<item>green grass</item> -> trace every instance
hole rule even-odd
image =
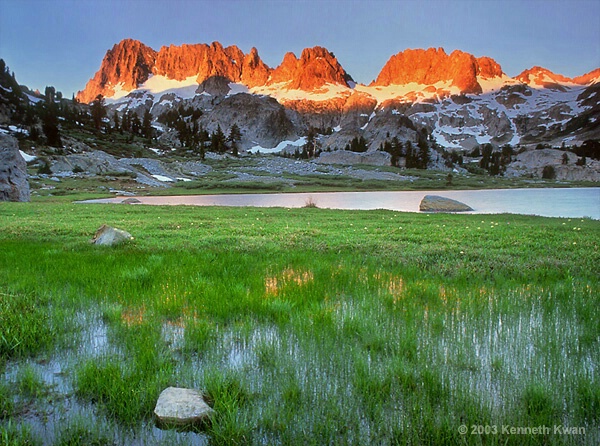
[[[0,365],[0,437],[19,445],[36,438],[28,412],[53,424],[55,435],[40,444],[129,444],[133,439],[148,444],[190,444],[207,434],[211,444],[490,444],[594,444],[598,438],[600,330],[599,324],[600,222],[587,219],[556,219],[510,215],[430,215],[380,211],[338,211],[322,209],[163,207],[76,204],[46,201],[27,204],[0,203],[0,285],[2,361]],[[154,437],[151,414],[160,391],[169,385],[201,389],[217,414],[203,433],[171,433],[168,441]],[[470,435],[471,425],[550,426],[585,426],[587,435]],[[132,242],[111,248],[89,245],[89,240],[103,222],[127,230],[135,237]],[[53,358],[64,362],[62,380],[73,393],[65,395],[22,361],[42,364]],[[70,397],[95,418],[85,421],[58,401]],[[469,435],[459,434],[461,424],[469,427]],[[24,398],[30,403],[29,412],[20,407]],[[8,372],[21,363],[15,375]]]

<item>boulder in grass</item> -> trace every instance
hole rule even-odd
[[[181,429],[197,427],[201,427],[209,422],[214,412],[204,400],[201,394],[196,390],[184,388],[169,387],[162,391],[158,399],[154,412],[157,426],[163,428],[169,428],[173,427]]]
[[[435,195],[426,195],[420,203],[419,209],[423,212],[463,212],[474,211],[471,207],[459,201]]]
[[[113,246],[133,239],[132,235],[126,231],[109,226],[103,224],[96,232],[91,242],[92,244],[109,246]]]

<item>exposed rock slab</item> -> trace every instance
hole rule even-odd
[[[353,165],[360,164],[384,166],[390,165],[391,156],[386,152],[379,151],[359,153],[345,150],[340,150],[332,152],[323,152],[316,161],[325,164],[334,164]]]
[[[29,184],[27,178],[27,168],[26,163],[19,151],[18,142],[14,137],[0,132],[0,201],[8,201],[25,202],[30,200],[30,195]]]
[[[196,390],[184,388],[169,387],[162,391],[158,399],[154,412],[159,427],[167,427],[171,426],[180,427],[191,427],[205,423],[210,420],[210,418],[214,412],[204,400],[201,394]]]
[[[420,211],[425,212],[462,212],[473,211],[473,209],[467,205],[459,201],[451,199],[444,197],[433,195],[426,195],[422,200],[419,207]]]
[[[103,224],[96,232],[91,242],[92,244],[108,246],[113,246],[133,239],[132,235],[126,231],[109,226]]]
[[[600,181],[600,163],[598,160],[588,159],[585,166],[576,165],[580,158],[573,152],[554,149],[542,149],[540,150],[528,150],[517,155],[515,161],[510,164],[505,172],[505,176],[509,177],[528,176],[539,178],[543,178],[544,167],[550,166],[554,169],[555,179],[559,180],[576,181]]]

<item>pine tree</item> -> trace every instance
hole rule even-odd
[[[416,167],[420,169],[427,169],[427,166],[430,160],[429,147],[429,134],[428,136],[427,131],[424,127],[418,134],[418,141],[417,143],[418,151],[416,155]]]
[[[138,115],[136,114],[138,113],[132,112],[130,110],[131,129],[131,133],[138,135],[140,134],[141,129],[142,125]]]
[[[396,136],[394,136],[391,142],[386,141],[383,148],[386,152],[390,153],[391,157],[390,164],[395,167],[399,167],[400,158],[402,154],[402,148],[401,144]]]
[[[131,122],[130,117],[129,110],[123,114],[121,122],[121,134],[124,130],[125,131],[129,132],[131,128]]]
[[[481,148],[481,153],[482,157],[479,163],[479,165],[482,169],[489,170],[492,155],[493,151],[493,147],[491,144],[487,143],[488,144],[483,144]]]
[[[225,143],[226,139],[224,134],[219,124],[216,130],[211,136],[211,148],[213,152],[220,153],[226,153],[227,147]]]
[[[305,143],[303,146],[303,153],[306,159],[314,157],[317,151],[318,144],[317,139],[317,133],[315,127],[310,127],[307,134]]]
[[[405,164],[406,168],[415,168],[417,163],[416,160],[416,154],[411,142],[406,140],[405,145],[405,152],[406,160]]]
[[[153,131],[152,124],[152,115],[149,109],[146,109],[144,113],[142,125],[142,133],[144,137],[150,141],[152,138]]]
[[[238,156],[238,144],[241,139],[241,132],[239,128],[236,123],[233,123],[232,128],[231,126],[228,141],[230,142],[232,153],[234,156]]]
[[[47,140],[47,144],[54,147],[62,147],[62,142],[58,125],[59,123],[58,116],[58,112],[55,102],[50,102],[52,103],[47,104],[44,113],[42,127]]]
[[[91,110],[92,119],[94,123],[96,130],[100,130],[101,128],[103,119],[106,117],[107,113],[104,98],[100,93],[96,98],[91,104],[90,110]]]
[[[120,125],[120,123],[119,116],[117,111],[115,111],[113,117],[114,126],[114,130],[119,131],[122,133],[122,129]]]

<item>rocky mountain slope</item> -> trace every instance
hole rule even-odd
[[[382,69],[376,80],[369,85],[356,84],[331,52],[321,47],[306,48],[299,57],[289,52],[278,67],[270,68],[260,58],[255,47],[247,55],[235,46],[224,47],[218,43],[162,47],[156,51],[135,40],[127,39],[108,50],[99,70],[77,97],[81,102],[91,102],[101,93],[113,111],[135,110],[140,116],[148,108],[156,118],[167,110],[180,105],[191,106],[203,112],[197,123],[210,132],[219,126],[226,131],[234,122],[241,130],[241,149],[271,150],[298,147],[311,128],[319,130],[319,145],[325,150],[343,149],[355,138],[364,137],[371,152],[395,136],[401,141],[418,142],[418,132],[423,129],[438,144],[446,149],[470,150],[479,145],[489,143],[498,146],[579,144],[586,140],[600,138],[599,69],[572,79],[551,72],[543,68],[534,67],[513,78],[508,77],[497,62],[488,57],[479,57],[460,51],[448,54],[442,49],[409,49],[392,56]]]

